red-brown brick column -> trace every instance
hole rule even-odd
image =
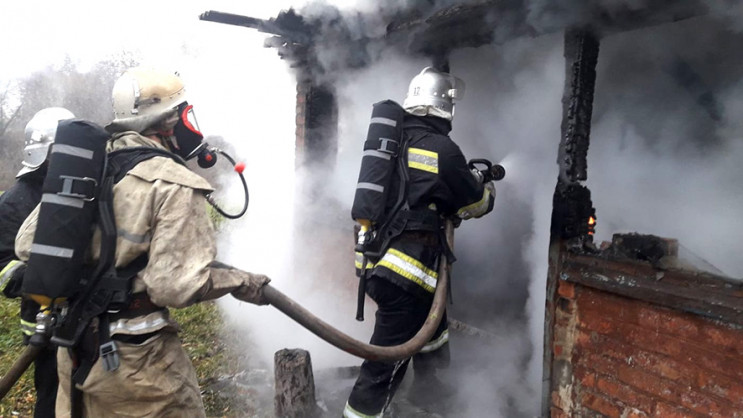
[[[557,291],[553,348],[554,358],[569,362],[572,375],[564,377],[551,393],[550,415],[555,417],[604,415],[611,417],[743,417],[743,326],[719,320],[714,320],[597,290],[560,280]]]

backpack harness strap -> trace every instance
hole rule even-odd
[[[115,254],[117,234],[113,209],[113,185],[122,180],[131,169],[141,162],[157,156],[168,157],[180,164],[185,165],[184,161],[176,155],[165,150],[148,147],[132,147],[109,152],[106,163],[105,177],[100,192],[98,221],[101,231],[101,251],[99,261],[92,273],[85,279],[81,280],[82,292],[70,308],[70,313],[72,338],[68,340],[57,338],[57,343],[74,349],[73,357],[75,365],[72,375],[72,392],[80,392],[76,388],[76,384],[82,385],[99,356],[106,371],[115,371],[119,365],[116,343],[110,338],[110,314],[115,318],[139,316],[163,309],[151,302],[145,293],[134,295],[130,294],[132,281],[139,271],[145,268],[149,260],[146,253],[140,256],[128,265],[120,269],[115,269]],[[72,413],[81,408],[73,401],[79,396],[73,396]]]

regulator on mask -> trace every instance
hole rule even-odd
[[[245,193],[245,200],[243,208],[238,214],[229,214],[222,210],[214,200],[211,193],[206,195],[207,201],[222,215],[233,220],[240,217],[246,212],[248,206],[249,196],[247,185],[243,175],[244,164],[235,162],[235,160],[222,150],[214,147],[210,147],[207,142],[203,141],[204,137],[199,128],[192,105],[184,102],[177,107],[178,116],[178,120],[173,129],[172,143],[174,152],[186,160],[197,158],[197,163],[200,167],[205,169],[213,167],[217,161],[217,154],[221,154],[233,165],[234,169],[240,177]]]

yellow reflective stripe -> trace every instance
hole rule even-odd
[[[413,168],[432,173],[438,174],[439,170],[438,163],[438,153],[426,150],[415,148],[408,148],[408,167]]]
[[[447,329],[435,340],[430,342],[423,346],[420,352],[422,353],[426,353],[434,351],[440,348],[449,341],[449,330]]]
[[[390,248],[377,265],[387,268],[392,271],[405,278],[414,282],[422,287],[429,292],[433,293],[435,289],[437,281],[438,273],[428,268],[418,260],[395,249]]]
[[[6,265],[0,272],[0,289],[3,289],[8,281],[11,279],[14,272],[19,266],[23,264],[23,262],[16,260],[10,260]]]
[[[489,206],[490,192],[488,188],[484,188],[483,197],[478,201],[462,208],[457,211],[458,216],[463,219],[467,219],[485,214]]]
[[[343,418],[380,418],[384,415],[381,411],[379,414],[371,415],[364,414],[356,410],[350,406],[347,402],[343,411]]]
[[[0,272],[0,278],[4,277],[7,274],[11,274],[14,269],[21,261],[17,260],[13,260],[9,261],[6,265]]]
[[[362,268],[363,258],[363,254],[359,252],[355,252],[355,267],[356,269],[360,269]],[[375,264],[371,261],[367,259],[366,269],[370,269],[374,268]]]
[[[22,333],[29,336],[34,334],[35,332],[35,328],[36,324],[37,323],[33,322],[26,321],[22,319],[20,320]]]

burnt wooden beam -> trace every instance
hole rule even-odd
[[[566,81],[563,98],[563,117],[561,127],[562,136],[558,154],[558,160],[560,181],[568,184],[587,180],[587,154],[589,142],[596,75],[596,68],[599,51],[599,40],[590,30],[580,29],[571,29],[565,33]]]
[[[416,9],[407,17],[398,17],[387,26],[387,36],[392,39],[411,38],[409,45],[410,52],[432,55],[438,51],[480,46],[494,43],[498,44],[522,37],[535,37],[558,32],[574,27],[591,27],[599,38],[617,33],[670,23],[708,14],[710,9],[703,0],[658,0],[647,2],[641,8],[632,5],[612,4],[606,5],[584,2],[577,4],[570,2],[544,2],[544,16],[536,15],[531,4],[522,0],[487,0],[454,5],[436,10],[424,16]]]
[[[261,32],[280,36],[293,42],[307,43],[310,39],[310,35],[302,30],[291,30],[286,28],[281,24],[282,20],[278,20],[285,15],[279,15],[279,18],[267,20],[246,16],[210,10],[203,13],[199,16],[199,20],[238,26],[255,29]],[[294,11],[290,11],[292,15]]]
[[[743,282],[736,280],[703,272],[671,269],[663,270],[655,268],[648,262],[606,258],[598,256],[565,253],[559,279],[611,293],[710,318],[743,325]]]
[[[554,355],[552,348],[554,340],[554,324],[556,312],[556,291],[559,278],[563,268],[562,264],[563,254],[574,249],[582,250],[593,245],[588,219],[595,216],[588,188],[581,183],[587,178],[587,168],[586,159],[589,143],[592,108],[599,48],[598,38],[590,29],[570,29],[564,34],[565,80],[563,99],[563,114],[557,164],[560,169],[554,194],[550,238],[548,275],[546,289],[543,353],[542,416],[549,416],[550,396],[556,383],[555,373],[559,374],[560,370],[553,371]]]

